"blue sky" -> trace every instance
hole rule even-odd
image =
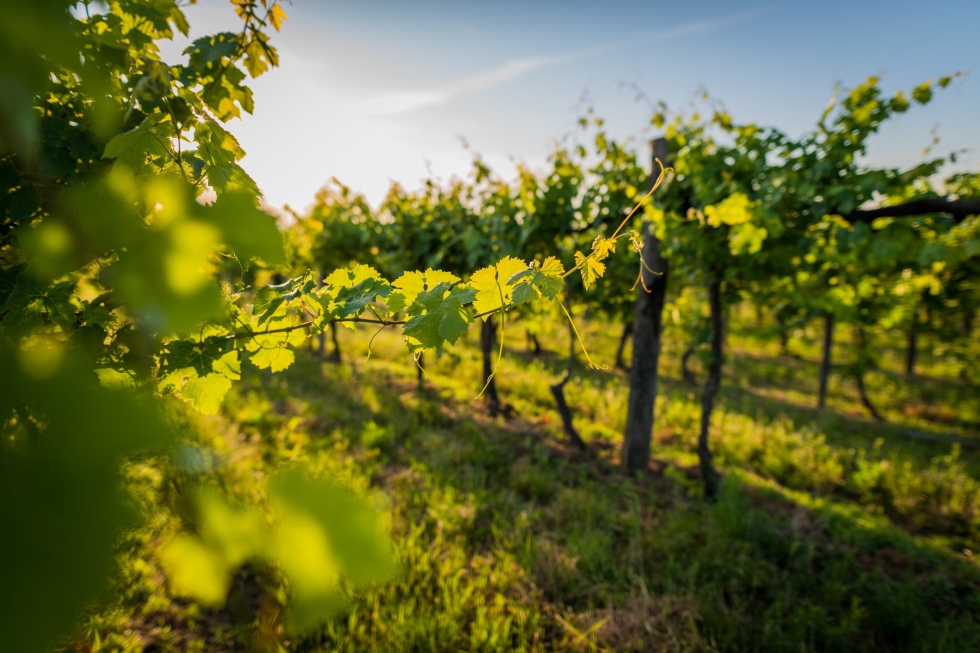
[[[838,82],[849,88],[871,74],[881,74],[885,90],[905,89],[955,71],[969,72],[926,107],[917,107],[889,124],[871,143],[869,163],[901,167],[919,162],[934,129],[942,141],[934,153],[967,150],[956,168],[980,170],[980,0],[923,3],[911,2],[641,2],[626,0],[546,2],[542,0],[465,2],[458,0],[296,0],[286,8],[290,19],[275,40],[283,66],[254,82],[256,114],[230,126],[248,153],[244,163],[273,206],[287,204],[302,210],[325,181],[334,176],[379,202],[392,179],[413,188],[430,172],[443,179],[467,172],[474,151],[508,179],[517,161],[541,170],[556,141],[577,133],[576,120],[585,106],[593,106],[615,137],[634,139],[638,147],[655,134],[649,123],[650,102],[662,100],[675,110],[692,106],[701,87],[726,105],[736,121],[773,125],[795,136],[812,127]],[[203,0],[187,10],[195,35],[237,27],[229,5],[218,0]],[[177,43],[164,56],[171,61],[179,50]]]

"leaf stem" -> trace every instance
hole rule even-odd
[[[586,348],[583,340],[575,325],[574,321],[568,310],[565,306],[564,303],[556,300],[559,305],[565,314],[575,335],[578,340],[583,351],[583,353],[591,368],[596,369],[608,369],[608,366],[600,366],[595,364],[592,360]]]
[[[261,331],[250,331],[232,334],[225,337],[228,339],[234,340],[289,332],[315,324],[316,320],[311,320],[286,327]],[[398,325],[403,325],[407,322],[399,320],[377,320],[366,318],[354,317],[352,318],[338,318],[329,320],[327,323],[348,322],[379,324],[383,326]]]

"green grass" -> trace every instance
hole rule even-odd
[[[972,553],[979,547],[977,458],[972,449],[904,437],[909,426],[943,432],[945,425],[895,409],[894,403],[923,401],[912,382],[875,392],[897,424],[877,425],[862,419],[854,397],[838,386],[828,413],[814,413],[809,374],[816,364],[782,361],[733,329],[733,355],[711,436],[724,479],[720,500],[712,506],[700,500],[694,449],[698,413],[697,390],[678,381],[677,347],[668,349],[656,422],[653,472],[646,477],[626,478],[618,466],[618,444],[625,416],[626,385],[623,373],[580,370],[566,391],[590,453],[578,454],[565,441],[547,384],[563,372],[564,361],[555,354],[537,358],[509,349],[498,376],[502,399],[517,413],[509,419],[490,419],[479,400],[479,363],[474,341],[439,356],[427,355],[425,386],[416,387],[416,369],[396,334],[379,335],[371,361],[363,360],[369,333],[341,331],[346,362],[335,366],[303,354],[291,369],[278,375],[248,373],[218,418],[202,418],[174,408],[188,437],[217,453],[213,479],[244,501],[260,498],[263,477],[284,464],[299,463],[369,496],[387,516],[401,572],[386,584],[352,595],[349,609],[303,640],[285,642],[286,651],[554,650],[980,651],[980,571]],[[226,609],[206,610],[169,595],[152,553],[155,542],[181,524],[181,489],[189,474],[156,460],[129,465],[130,484],[146,515],[146,526],[126,538],[120,557],[117,597],[90,613],[75,646],[99,651],[263,649],[270,640],[284,595],[273,570],[249,567],[241,571]],[[584,331],[597,362],[610,362],[619,332],[590,323]],[[963,395],[945,395],[954,413],[973,387],[963,387]],[[544,334],[546,347],[566,350],[555,334]],[[509,343],[522,344],[512,328]]]

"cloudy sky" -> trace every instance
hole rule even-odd
[[[735,120],[773,125],[795,136],[812,127],[838,82],[848,88],[877,73],[890,93],[956,71],[969,71],[925,108],[918,107],[889,124],[873,141],[869,158],[876,165],[909,165],[919,161],[934,132],[943,140],[934,153],[965,150],[958,168],[980,169],[980,49],[977,39],[980,0],[936,1],[715,2],[487,0],[295,0],[285,7],[290,19],[275,39],[282,65],[254,82],[255,114],[230,125],[248,154],[243,163],[273,206],[306,207],[322,183],[334,176],[379,202],[392,180],[412,188],[431,173],[443,179],[467,172],[472,155],[477,152],[507,179],[518,162],[540,169],[557,141],[577,134],[576,119],[592,105],[616,137],[633,139],[639,148],[655,134],[649,123],[652,103],[661,100],[674,110],[691,107],[702,87],[728,108]],[[225,0],[201,0],[186,10],[195,36],[237,28],[238,20]],[[178,43],[163,52],[173,62],[183,45]]]

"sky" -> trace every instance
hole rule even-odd
[[[980,0],[932,1],[716,2],[487,0],[295,0],[285,6],[289,19],[272,41],[280,53],[280,67],[253,81],[255,113],[228,125],[248,154],[242,163],[273,207],[308,208],[319,188],[334,176],[378,205],[392,181],[414,189],[429,175],[443,180],[467,174],[477,153],[506,180],[513,177],[517,163],[542,171],[556,144],[582,137],[576,121],[588,107],[604,118],[609,132],[647,156],[647,141],[658,134],[649,121],[655,103],[662,100],[674,112],[698,107],[702,89],[728,109],[735,121],[771,125],[797,137],[812,128],[838,84],[850,89],[870,75],[879,75],[888,94],[957,71],[967,72],[925,107],[917,106],[888,123],[870,143],[868,164],[901,167],[917,164],[936,135],[941,139],[932,155],[961,152],[955,169],[980,170]],[[241,23],[225,0],[202,0],[184,10],[192,26],[191,37],[238,28]],[[164,59],[175,63],[187,41],[178,41],[163,49]]]

